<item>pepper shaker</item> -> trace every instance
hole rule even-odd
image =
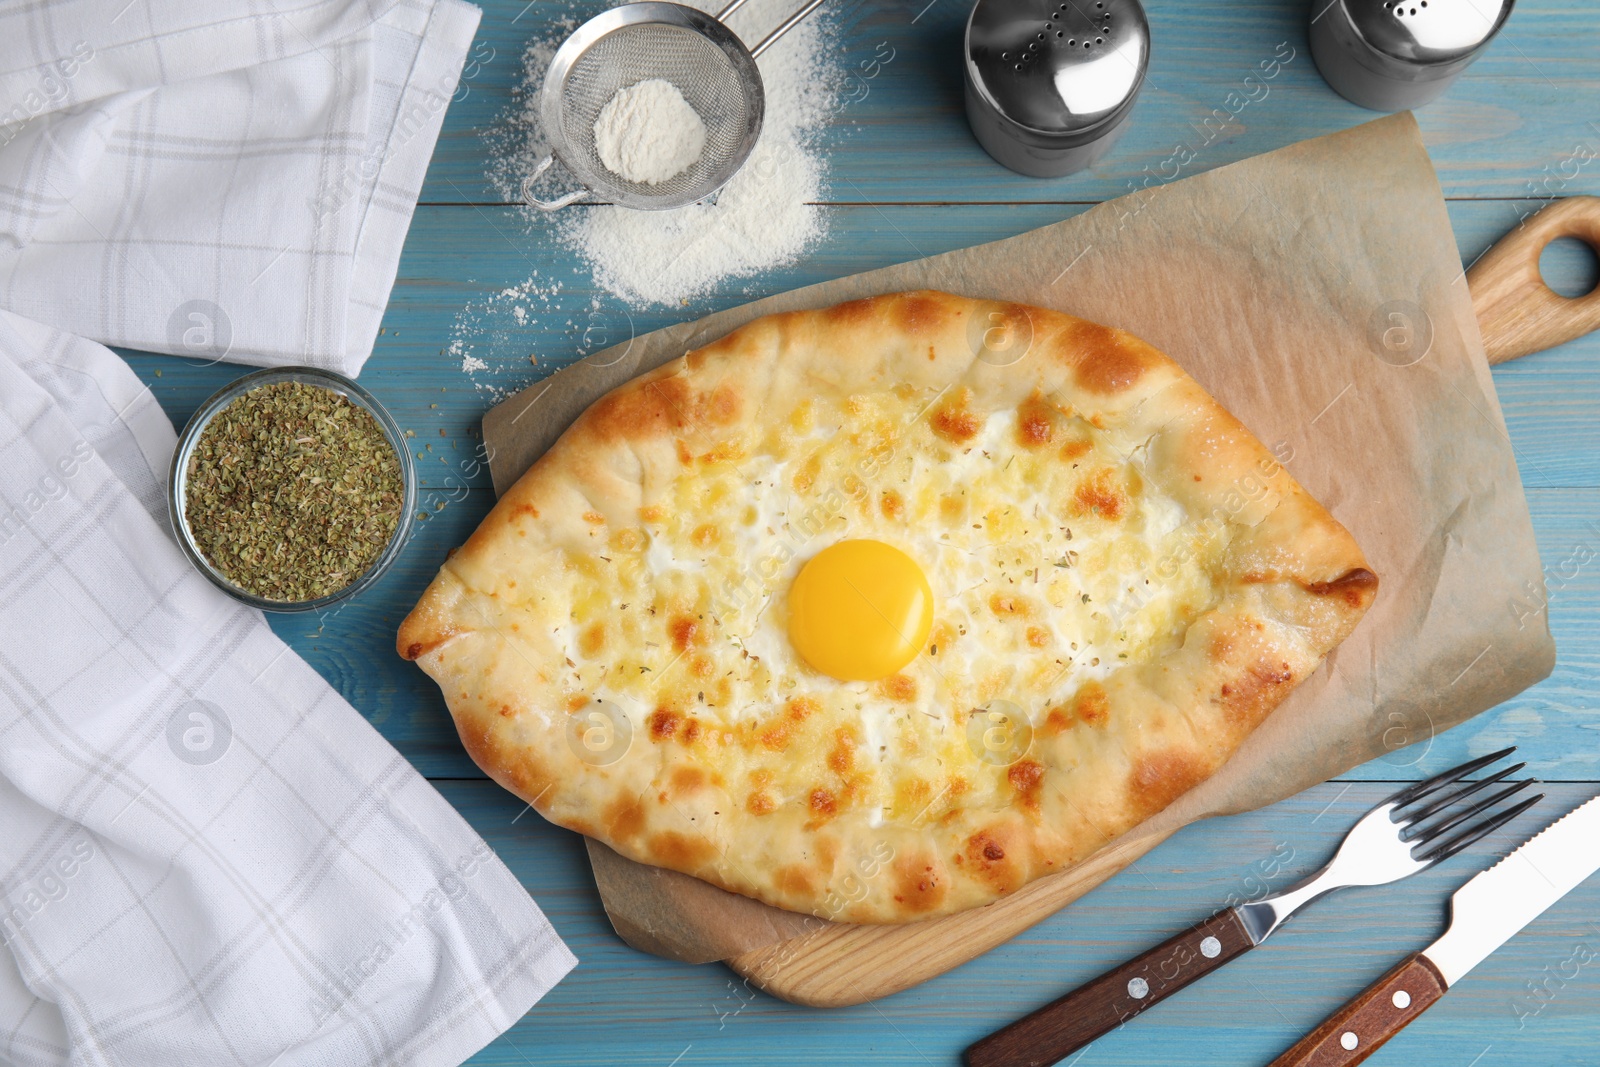
[[[965,108],[974,136],[992,157],[1014,171],[1037,177],[1060,177],[1087,167],[1103,155],[1126,126],[1149,65],[1149,25],[1139,0],[976,0],[965,31]]]
[[[1329,85],[1351,102],[1377,111],[1394,111],[1422,106],[1440,95],[1472,61],[1480,55],[1508,19],[1515,0],[1313,0],[1309,35],[1313,60]]]

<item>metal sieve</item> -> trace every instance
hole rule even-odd
[[[722,21],[746,1],[734,0],[715,16],[677,4],[653,0],[612,8],[584,24],[561,45],[548,68],[540,95],[540,122],[549,146],[522,184],[524,202],[550,212],[579,202],[592,193],[602,201],[633,209],[655,210],[679,207],[710,198],[732,178],[756,146],[764,118],[764,89],[755,58],[824,1],[809,0],[751,50]],[[674,86],[699,116],[708,134],[700,158],[680,174],[657,184],[631,182],[604,167],[595,144],[594,127],[600,112],[618,91],[650,79],[663,79]],[[558,159],[583,187],[551,200],[534,196],[533,185]]]

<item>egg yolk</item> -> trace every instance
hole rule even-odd
[[[789,592],[789,637],[801,657],[815,669],[844,681],[875,680],[898,672],[914,658],[927,641],[933,617],[933,593],[921,566],[901,550],[879,541],[860,539],[839,542],[821,551],[802,567]]]

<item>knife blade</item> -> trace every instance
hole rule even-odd
[[[1270,1067],[1341,1067],[1358,1064],[1437,1001],[1475,967],[1528,924],[1600,868],[1600,796],[1566,814],[1497,863],[1463,885],[1451,898],[1451,925],[1440,939],[1403,961],[1276,1059]]]

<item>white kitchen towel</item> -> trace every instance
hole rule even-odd
[[[268,629],[261,613],[234,603],[198,574],[163,530],[162,476],[175,439],[171,425],[125,363],[100,345],[0,312],[0,810],[0,999],[0,1063],[137,1067],[295,1067],[314,1064],[456,1065],[510,1026],[576,962],[515,878],[460,816],[370,725]]]
[[[372,348],[429,158],[477,27],[479,9],[456,0],[52,0],[0,4],[0,307],[72,333],[138,349],[264,365],[309,364],[356,375]]]

